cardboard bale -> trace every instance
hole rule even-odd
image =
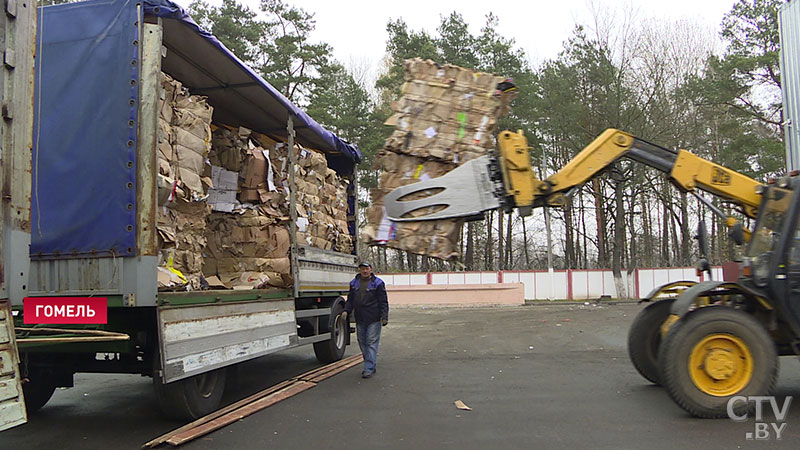
[[[205,97],[190,94],[179,81],[172,79],[169,75],[162,73],[161,78],[162,95],[159,110],[158,143],[158,157],[159,175],[174,179],[188,195],[198,198],[205,196],[206,187],[211,180],[204,180],[202,176],[205,170],[205,162],[211,143],[211,118],[214,110],[207,102]]]
[[[234,172],[240,172],[242,168],[242,162],[249,148],[248,144],[251,133],[249,129],[242,127],[236,130],[231,130],[225,127],[219,127],[212,133],[212,150],[209,155],[209,159],[212,165],[220,166],[227,170]]]
[[[273,217],[266,216],[260,209],[249,209],[240,214],[230,214],[222,212],[214,212],[209,219],[209,226],[206,231],[206,236],[209,243],[203,270],[206,276],[217,276],[224,283],[236,289],[250,288],[267,285],[285,287],[286,280],[290,279],[291,270],[289,260],[290,239],[288,231],[284,225],[276,224]],[[242,278],[243,273],[249,273],[249,280]],[[254,282],[261,279],[261,283]]]
[[[394,223],[388,220],[383,203],[384,195],[398,187],[441,176],[468,161],[484,155],[495,145],[493,134],[498,119],[508,113],[510,103],[516,93],[512,83],[504,78],[451,65],[441,65],[417,58],[405,61],[405,83],[402,88],[402,97],[391,105],[394,113],[385,123],[395,128],[376,158],[375,169],[380,172],[379,187],[370,191],[371,206],[367,210],[367,225],[361,239],[370,245],[381,245],[442,259],[450,259],[459,257],[458,241],[462,220],[442,220],[411,223]]]
[[[337,220],[346,224],[348,211],[348,181],[340,176],[333,170],[327,167],[327,160],[324,154],[315,150],[295,146],[297,162],[295,177],[298,220],[296,234],[297,243],[327,250],[334,250],[346,253],[352,253],[354,248],[352,237],[347,226],[337,227]],[[288,194],[288,147],[284,144],[278,143],[268,154],[276,179],[280,179],[278,191]]]
[[[212,182],[203,178],[203,173],[206,169],[205,160],[210,142],[210,126],[213,109],[203,97],[193,96],[176,80],[162,72],[157,138],[157,161],[158,165],[157,188],[158,205],[157,228],[159,239],[160,256],[158,277],[160,289],[201,289],[204,285],[202,274],[203,264],[203,253],[206,246],[205,232],[206,220],[210,212],[209,205],[204,201],[195,201],[205,198],[205,187]]]
[[[267,178],[267,172],[269,167],[268,160],[264,154],[264,150],[259,147],[249,150],[246,157],[243,170],[240,175],[242,180],[241,187],[240,201],[245,202],[259,202],[261,197],[259,191],[268,192],[274,190],[274,186],[271,190]]]
[[[184,279],[182,283],[162,287],[178,288],[183,287],[194,290],[201,289],[202,285],[203,253],[206,246],[205,230],[210,208],[206,202],[192,202],[178,198],[168,204],[168,207],[159,208],[157,216],[157,228],[161,253],[161,259],[159,266],[177,276],[171,269],[180,273]],[[167,274],[162,269],[162,279]]]

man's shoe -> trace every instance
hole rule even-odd
[[[363,377],[361,378],[370,378],[373,374],[373,372],[368,372],[364,371],[361,376]]]

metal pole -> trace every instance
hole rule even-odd
[[[296,241],[297,225],[296,195],[295,174],[297,159],[294,147],[295,132],[293,126],[293,118],[290,113],[287,120],[288,154],[289,166],[288,164],[290,199],[289,203],[290,209],[290,239],[291,247],[290,251],[293,286],[293,294],[296,299],[299,295],[299,275],[297,253],[297,239]]]

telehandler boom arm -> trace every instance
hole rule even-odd
[[[397,188],[386,196],[385,203],[388,217],[395,221],[412,221],[454,218],[480,219],[485,211],[502,207],[508,210],[517,207],[521,215],[529,215],[533,207],[562,205],[571,190],[582,185],[622,158],[627,158],[654,168],[665,173],[673,184],[683,191],[694,193],[698,190],[708,192],[738,205],[747,217],[756,218],[761,195],[756,188],[762,184],[746,176],[704,159],[685,150],[674,150],[661,147],[615,129],[608,129],[580,152],[562,168],[544,180],[540,180],[533,171],[527,141],[522,132],[502,131],[498,137],[498,152],[473,160],[441,177]],[[732,228],[737,222],[733,217],[723,217]]]

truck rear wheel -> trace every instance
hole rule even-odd
[[[29,414],[33,413],[41,409],[51,398],[56,388],[56,384],[53,377],[49,376],[44,371],[33,375],[22,385],[26,408]]]
[[[331,313],[326,325],[320,327],[320,334],[326,332],[330,332],[330,339],[325,341],[317,342],[313,344],[315,355],[320,362],[326,364],[340,360],[344,355],[346,349],[347,339],[349,331],[348,321],[342,319],[342,313],[344,310],[343,300],[337,299],[331,309]]]
[[[727,404],[733,396],[771,395],[775,386],[778,373],[778,356],[774,343],[761,323],[747,313],[724,306],[711,306],[701,308],[690,313],[672,327],[662,341],[659,357],[661,369],[661,380],[672,399],[693,416],[704,418],[717,418],[728,417]],[[735,402],[733,410],[739,416],[750,409],[748,402]]]
[[[221,368],[169,383],[164,384],[158,375],[154,374],[154,386],[159,405],[162,411],[167,417],[180,420],[193,420],[213,412],[219,407],[224,390],[226,377],[226,368]]]
[[[658,358],[659,347],[662,339],[661,332],[661,326],[670,314],[670,309],[675,299],[666,299],[650,304],[638,313],[632,324],[628,334],[628,350],[629,356],[636,370],[645,378],[655,384],[660,385]]]

